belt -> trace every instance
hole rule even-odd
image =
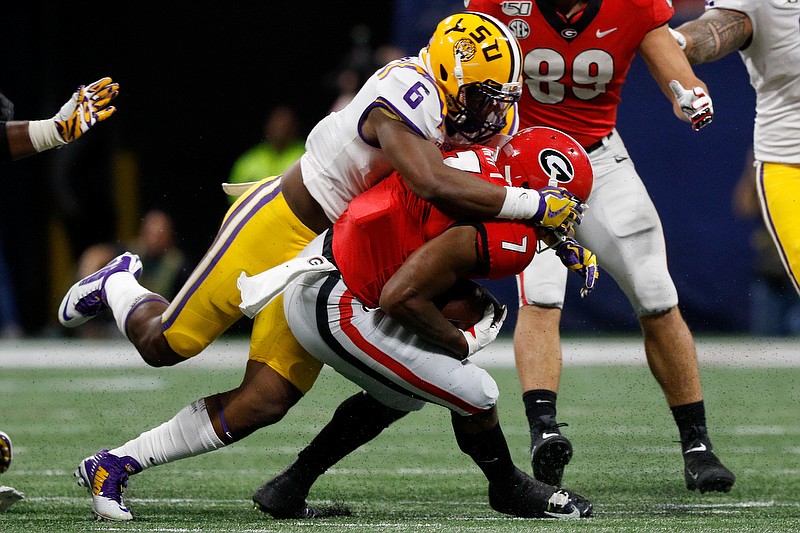
[[[603,139],[610,139],[614,132],[607,134],[607,136],[603,137],[594,143],[584,148],[587,154],[591,153],[603,146]]]

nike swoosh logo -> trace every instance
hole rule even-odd
[[[538,404],[541,403],[552,403],[552,401],[548,400],[547,400],[538,399],[534,402]]]
[[[614,158],[616,163],[620,163],[628,159],[627,157],[615,156],[615,158]]]
[[[561,434],[557,433],[548,433],[544,432],[543,434],[542,432],[542,439],[545,440],[552,437],[558,436]]]
[[[596,37],[598,38],[602,38],[612,33],[618,29],[619,28],[615,27],[614,28],[604,31],[600,31],[599,28],[596,32]]]
[[[707,451],[707,446],[703,443],[699,444],[701,445],[685,450],[684,453],[685,454],[696,452],[702,452]]]
[[[63,322],[68,322],[72,319],[67,314],[67,309],[69,306],[70,299],[71,293],[74,287],[69,289],[70,290],[65,300],[67,304],[62,311],[62,314]]]
[[[692,478],[692,479],[697,480],[699,476],[699,473],[695,473],[690,470],[687,469],[687,471]]]
[[[580,512],[577,508],[573,506],[573,510],[568,514],[555,513],[544,511],[544,515],[555,518],[564,519],[571,519],[580,518]]]

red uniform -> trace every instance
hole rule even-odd
[[[377,307],[383,286],[415,250],[453,225],[474,225],[478,230],[476,249],[480,255],[480,266],[473,278],[499,279],[515,275],[522,271],[532,260],[537,241],[534,227],[530,222],[505,220],[469,221],[456,221],[413,193],[396,172],[389,177],[352,200],[333,227],[333,256],[347,286],[362,303]],[[462,170],[469,171],[482,178],[502,186],[508,185],[499,172],[492,158],[493,149],[475,147],[465,151],[445,153],[445,162]]]
[[[524,86],[519,108],[521,127],[547,126],[559,129],[573,136],[586,148],[614,130],[621,89],[637,49],[646,33],[668,22],[674,13],[670,0],[589,0],[584,10],[567,22],[547,0],[525,1],[469,0],[468,10],[490,14],[507,24],[520,42],[524,59]]]

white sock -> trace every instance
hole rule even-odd
[[[112,312],[118,328],[127,339],[126,325],[127,319],[130,312],[137,303],[145,296],[153,293],[140,285],[134,276],[128,272],[118,272],[108,277],[105,285],[106,299]]]
[[[206,410],[205,400],[201,398],[184,408],[170,420],[144,433],[110,452],[118,457],[129,456],[137,460],[143,469],[153,466],[161,465],[181,459],[198,455],[218,449],[226,445],[216,434]]]

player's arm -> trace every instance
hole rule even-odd
[[[9,161],[17,160],[53,148],[66,144],[78,138],[97,123],[111,116],[117,109],[109,104],[118,96],[119,85],[108,78],[103,78],[87,86],[80,86],[54,117],[43,120],[21,121],[10,121],[5,124]]]
[[[448,207],[451,212],[456,211],[461,214],[491,217],[499,213],[505,199],[505,189],[481,179],[469,173],[444,165],[440,149],[433,143],[421,137],[410,129],[405,123],[391,116],[381,109],[375,109],[370,114],[368,122],[373,129],[375,137],[392,165],[402,176],[414,193],[421,198],[440,207]]]
[[[698,130],[710,123],[713,118],[713,108],[706,85],[695,74],[684,54],[670,32],[669,28],[666,24],[647,32],[639,47],[639,52],[662,91],[672,101],[674,114],[682,120],[692,124],[693,129]]]
[[[452,352],[457,359],[464,359],[493,340],[486,337],[480,340],[474,338],[482,332],[464,333],[449,322],[435,305],[434,299],[454,285],[459,277],[477,267],[478,259],[475,244],[477,230],[471,226],[458,226],[447,230],[415,251],[386,284],[381,293],[380,306],[390,316],[407,328],[427,340]],[[495,316],[499,310],[492,310],[483,327],[487,329],[495,323],[495,330],[491,331],[495,336],[501,325],[506,311],[503,307],[502,316]],[[479,346],[475,344],[482,341],[483,345]],[[480,329],[478,324],[474,329]]]
[[[687,22],[675,29],[683,38],[683,51],[689,61],[692,65],[717,60],[732,52],[746,47],[752,38],[752,22],[747,14],[733,10],[716,8],[707,10],[699,18]]]
[[[537,223],[558,227],[566,221],[579,220],[582,214],[580,206],[563,194],[543,195],[536,191],[527,189],[494,185],[467,172],[448,166],[444,162],[439,148],[413,131],[402,121],[379,108],[371,111],[362,128],[368,137],[376,139],[392,166],[398,171],[414,193],[421,198],[432,203],[448,214],[476,217],[496,217],[510,219],[531,219]]]

